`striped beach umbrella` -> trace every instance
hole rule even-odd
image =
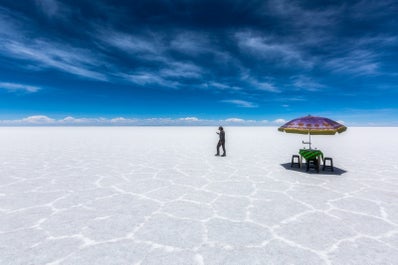
[[[278,128],[279,131],[288,133],[305,134],[309,134],[309,142],[304,144],[309,144],[309,148],[311,149],[311,135],[333,135],[337,133],[341,133],[347,130],[347,127],[339,123],[328,118],[308,115],[308,116],[297,118],[290,121]]]

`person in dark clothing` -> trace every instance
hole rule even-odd
[[[217,129],[221,132],[217,132],[217,133],[219,136],[219,140],[217,146],[217,152],[215,156],[219,156],[220,154],[219,149],[221,146],[223,150],[223,154],[221,156],[225,157],[226,156],[225,143],[225,132],[222,126],[221,126]]]

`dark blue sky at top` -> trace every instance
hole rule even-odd
[[[89,0],[72,1],[42,0],[30,1],[0,0],[0,120],[20,119],[34,115],[44,115],[57,119],[67,116],[82,117],[170,118],[193,117],[211,120],[233,118],[260,120],[290,119],[309,114],[325,116],[351,124],[398,124],[398,4],[397,0],[305,1],[270,0],[266,1],[208,0],[160,1],[154,0],[132,1]]]

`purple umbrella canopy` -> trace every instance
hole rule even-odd
[[[280,131],[290,133],[306,134],[317,135],[334,135],[336,132],[341,133],[345,131],[347,127],[337,122],[327,118],[308,115],[308,116],[298,118],[290,121],[277,129]]]
[[[290,133],[304,134],[313,135],[333,135],[337,133],[335,132],[341,133],[347,130],[347,127],[339,123],[328,118],[308,115],[308,116],[297,118],[290,121],[277,129],[280,131]],[[309,142],[305,144],[309,144],[311,149],[311,138],[309,138]]]

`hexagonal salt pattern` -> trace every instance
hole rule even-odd
[[[305,265],[372,264],[396,264],[398,257],[398,182],[396,152],[398,128],[350,128],[344,134],[336,136],[313,136],[313,143],[334,159],[336,172],[307,173],[284,166],[301,146],[302,136],[279,133],[275,128],[226,128],[228,157],[213,157],[217,138],[213,127],[133,127],[129,128],[0,128],[0,264],[45,264],[58,265],[81,264],[135,264],[139,265],[160,264],[220,264],[301,264]]]

